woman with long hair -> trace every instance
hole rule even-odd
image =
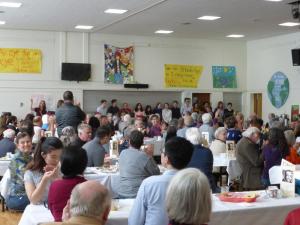
[[[63,146],[62,142],[58,138],[54,137],[47,137],[49,138],[42,137],[37,146],[36,147],[33,159],[28,165],[24,177],[25,187],[28,198],[32,204],[41,204],[47,201],[48,196],[48,192],[51,182],[55,179],[59,177],[59,161]]]
[[[278,128],[271,128],[269,132],[268,139],[268,144],[265,145],[263,149],[264,167],[262,177],[262,182],[265,187],[269,186],[270,185],[269,176],[269,169],[274,166],[276,165],[280,165],[281,164],[281,160],[287,158],[285,157],[289,155],[289,149],[283,130],[282,130]]]
[[[137,103],[134,111],[135,115],[135,119],[141,119],[143,120],[145,116],[145,112],[144,111],[141,103]]]

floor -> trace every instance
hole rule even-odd
[[[4,212],[0,211],[0,224],[3,225],[17,225],[22,215],[22,213],[12,212],[6,211]]]

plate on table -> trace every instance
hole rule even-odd
[[[114,173],[118,172],[118,166],[112,166],[108,167],[97,167],[97,169],[99,172],[106,173]]]
[[[221,201],[226,202],[238,203],[242,202],[246,202],[250,203],[251,202],[255,202],[256,200],[259,196],[257,193],[253,192],[225,192],[220,194],[219,193],[218,197]]]

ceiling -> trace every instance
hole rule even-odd
[[[0,8],[5,13],[0,13],[0,20],[5,20],[6,24],[0,27],[3,29],[22,29],[39,30],[62,31],[75,31],[74,26],[79,24],[84,25],[93,25],[94,29],[89,32],[98,32],[112,34],[141,35],[144,36],[155,36],[154,31],[161,29],[174,30],[174,33],[167,35],[172,37],[185,38],[226,39],[226,35],[234,33],[243,34],[246,36],[243,40],[250,40],[290,33],[299,31],[299,27],[295,27],[291,28],[278,26],[278,24],[289,21],[293,21],[291,13],[291,6],[286,3],[293,1],[273,2],[267,2],[263,0],[14,0],[23,3],[21,8]],[[103,11],[109,8],[120,8],[130,10],[126,13],[121,15],[105,14]],[[201,21],[196,19],[204,15],[212,15],[221,16],[222,19],[214,21]]]

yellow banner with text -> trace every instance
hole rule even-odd
[[[203,69],[203,66],[189,65],[168,64],[165,64],[164,79],[166,88],[176,88],[174,87],[183,88],[197,88],[199,79],[201,77]]]
[[[0,48],[0,73],[41,73],[41,61],[42,57],[40,49],[7,48]]]

